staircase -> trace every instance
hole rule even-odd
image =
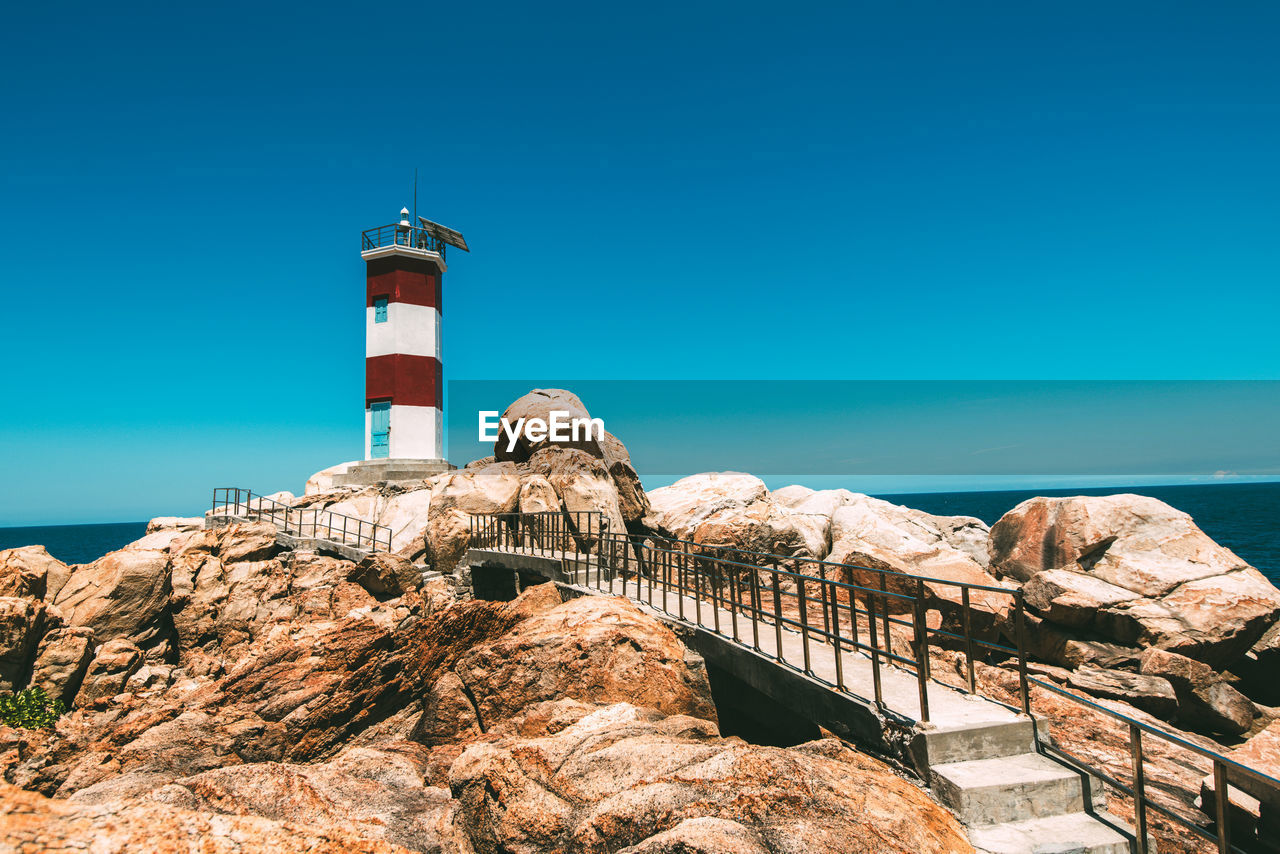
[[[971,844],[986,854],[1129,854],[1134,839],[1126,824],[1105,811],[1105,789],[1098,779],[1037,751],[1035,729],[1029,719],[1009,723],[922,732],[918,749],[927,769],[927,780],[937,800],[949,807],[968,828]],[[1149,851],[1155,851],[1154,842],[1149,841]]]

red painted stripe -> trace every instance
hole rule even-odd
[[[442,407],[442,367],[440,361],[433,357],[399,354],[389,354],[366,358],[366,405],[374,401],[390,400],[393,405],[405,405]]]
[[[376,297],[386,297],[389,301],[441,308],[441,284],[442,274],[434,264],[426,260],[401,256],[391,256],[367,261],[367,306],[372,306]]]

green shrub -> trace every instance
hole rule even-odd
[[[51,701],[41,687],[27,689],[14,694],[0,695],[0,723],[8,726],[35,729],[52,729],[58,717],[67,712],[62,700]]]

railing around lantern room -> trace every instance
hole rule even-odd
[[[437,253],[443,261],[446,253],[446,243],[424,228],[402,223],[393,223],[362,231],[362,252],[389,246],[402,246]]]

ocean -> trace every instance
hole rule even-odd
[[[877,496],[938,515],[966,515],[978,517],[990,525],[1023,500],[1039,495],[1102,495],[1128,491],[1150,495],[1190,514],[1208,535],[1243,558],[1280,586],[1280,483],[1238,484],[1060,490],[933,493]],[[145,535],[146,522],[108,524],[0,528],[0,549],[33,544],[44,544],[51,554],[67,563],[86,563]]]

